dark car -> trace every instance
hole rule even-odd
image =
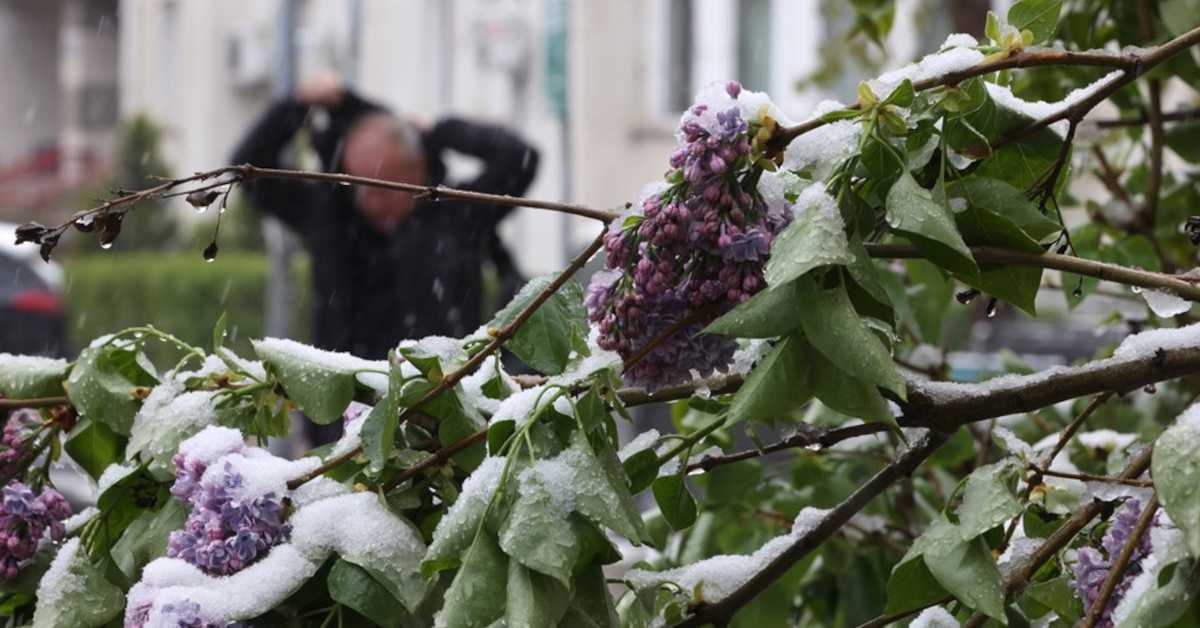
[[[61,356],[65,349],[65,320],[62,293],[62,271],[57,265],[44,263],[38,255],[38,247],[29,244],[15,245],[15,225],[0,222],[0,352],[34,355]]]

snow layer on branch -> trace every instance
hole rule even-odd
[[[267,337],[260,340],[251,341],[256,350],[261,347],[271,351],[282,353],[296,358],[300,360],[314,363],[331,370],[343,372],[351,372],[365,370],[388,370],[388,363],[384,360],[376,361],[366,360],[347,353],[322,350],[293,340]]]
[[[417,340],[404,340],[399,343],[398,348],[403,349],[414,349],[420,352],[434,356],[439,360],[439,364],[444,367],[456,363],[466,361],[467,357],[462,340],[445,336],[427,336]]]
[[[750,555],[718,555],[678,568],[656,572],[637,569],[628,571],[625,578],[638,589],[656,586],[665,582],[674,582],[685,591],[694,591],[699,584],[704,602],[714,603],[727,597],[814,527],[829,512],[810,507],[802,510],[798,515],[790,533],[772,539]]]
[[[960,624],[950,613],[940,606],[936,606],[925,609],[910,623],[910,628],[959,628]]]
[[[623,462],[633,455],[643,450],[653,447],[660,436],[659,430],[654,429],[650,429],[639,434],[625,445],[618,451],[618,458]]]
[[[1098,449],[1110,452],[1123,449],[1137,440],[1137,435],[1117,432],[1110,429],[1103,429],[1079,433],[1076,437],[1083,446],[1089,449]]]
[[[179,446],[178,451],[186,457],[202,462],[207,466],[222,456],[231,453],[240,451],[245,448],[244,438],[238,430],[220,426],[210,426],[195,435],[183,441]]]
[[[1144,331],[1126,338],[1114,352],[1114,357],[1125,359],[1135,359],[1152,357],[1160,349],[1169,350],[1189,348],[1200,348],[1200,323],[1195,323],[1184,327],[1156,329]]]
[[[763,92],[758,92],[742,89],[736,100],[730,97],[726,89],[728,83],[722,81],[709,84],[700,89],[693,101],[694,105],[703,105],[707,108],[698,115],[692,113],[692,108],[687,109],[682,116],[676,135],[677,141],[682,145],[684,141],[683,126],[689,122],[695,122],[712,136],[720,136],[720,126],[716,115],[736,106],[745,122],[761,121],[762,113],[768,115],[784,126],[790,126],[794,122]]]
[[[300,486],[291,493],[292,502],[298,509],[317,501],[348,494],[350,490],[340,483],[325,476],[319,476]]]
[[[956,47],[969,48],[973,48],[978,45],[978,41],[971,35],[963,33],[953,33],[947,37],[941,48],[943,49]]]
[[[170,475],[172,471],[172,459],[182,441],[217,422],[213,399],[215,391],[198,391],[184,392],[181,384],[171,381],[155,386],[134,418],[127,455],[140,454],[143,461],[147,462],[151,471],[159,476]]]
[[[906,79],[914,83],[943,76],[955,72],[968,69],[984,61],[984,54],[969,47],[953,46],[942,51],[928,55],[918,62],[886,72],[875,79],[868,81],[868,86],[882,100]],[[953,38],[949,38],[946,44],[950,44]]]
[[[72,534],[79,529],[97,515],[100,511],[94,506],[89,506],[63,521],[64,526],[68,535]]]
[[[71,576],[69,568],[80,548],[80,538],[71,538],[58,551],[47,570],[39,582],[37,589],[38,608],[53,608],[57,606],[68,596],[78,594],[83,592]]]
[[[291,461],[274,456],[267,451],[257,448],[248,448],[242,453],[234,453],[226,455],[207,468],[202,478],[202,482],[216,485],[227,472],[225,467],[242,476],[242,483],[238,495],[244,499],[250,499],[271,493],[277,496],[287,495],[287,482],[302,476],[318,468],[322,462],[316,457],[309,457]]]
[[[226,622],[252,619],[276,607],[315,574],[319,564],[311,562],[292,544],[285,543],[272,548],[265,558],[230,576],[218,577],[209,576],[182,560],[173,558],[159,558],[145,566],[142,581],[129,590],[127,610],[153,601],[146,628],[165,626],[168,619],[162,611],[169,604],[190,600],[200,604],[201,615],[213,621]]]
[[[1041,101],[1026,101],[1015,96],[1009,87],[990,83],[984,84],[993,100],[1003,107],[1034,119],[1038,119],[1052,115],[1086,98],[1114,78],[1122,74],[1121,69],[1108,74],[1087,86],[1073,90],[1061,101],[1052,103]],[[1049,127],[1059,134],[1065,136],[1069,123],[1064,120],[1053,124]]]
[[[560,391],[550,388],[543,384],[519,391],[502,400],[491,419],[492,424],[504,421],[514,421],[516,426],[520,426],[527,422],[539,409],[545,408]]]

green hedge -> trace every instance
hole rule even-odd
[[[174,253],[140,252],[92,254],[64,261],[68,341],[74,352],[98,336],[132,326],[151,324],[192,344],[209,349],[212,329],[220,314],[226,313],[232,345],[240,354],[248,355],[249,339],[263,336],[267,262],[265,256],[256,253],[224,252],[213,262],[204,263],[196,251]],[[301,340],[308,339],[310,329],[308,262],[301,258],[292,270],[298,293],[291,336]]]

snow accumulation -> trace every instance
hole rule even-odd
[[[875,79],[868,81],[868,85],[878,98],[884,98],[888,95],[906,79],[915,83],[919,81],[931,79],[968,69],[984,61],[984,54],[969,47],[952,46],[939,52],[928,55],[918,62],[886,72]],[[947,42],[965,43],[965,40],[951,37]]]
[[[268,337],[260,340],[252,340],[252,345],[256,351],[266,350],[270,352],[280,353],[302,361],[314,363],[330,370],[348,373],[365,370],[377,370],[388,371],[388,365],[385,360],[375,361],[368,360],[354,356],[348,353],[328,351],[288,339],[284,339]]]
[[[1113,625],[1118,626],[1126,625],[1126,620],[1137,607],[1147,593],[1158,587],[1158,583],[1161,572],[1169,564],[1174,564],[1178,557],[1187,555],[1186,543],[1183,533],[1165,517],[1166,513],[1160,511],[1159,525],[1151,527],[1149,533],[1151,544],[1151,551],[1140,563],[1142,571],[1129,582],[1128,587],[1112,614]]]
[[[1040,101],[1026,101],[1015,96],[1010,88],[992,83],[984,83],[990,95],[995,102],[1005,108],[1035,119],[1046,117],[1055,114],[1076,103],[1081,101],[1090,96],[1097,90],[1122,74],[1121,69],[1108,74],[1089,85],[1073,90],[1062,101],[1051,103]],[[1053,124],[1049,127],[1059,134],[1065,136],[1069,123],[1064,120]]]
[[[812,529],[829,512],[808,506],[799,513],[790,532],[769,541],[750,555],[718,555],[681,567],[658,572],[636,569],[628,571],[625,578],[637,589],[652,587],[665,582],[673,582],[685,591],[694,591],[699,584],[704,601],[712,603],[721,600],[734,592],[754,575]]]
[[[1129,359],[1135,359],[1151,357],[1160,349],[1167,350],[1190,348],[1200,348],[1200,323],[1196,323],[1183,327],[1153,329],[1129,336],[1118,346],[1114,353],[1114,358]]]
[[[492,425],[505,421],[513,421],[517,427],[525,424],[535,413],[551,404],[551,400],[562,392],[558,390],[549,388],[546,383],[516,392],[500,402],[491,419]]]
[[[327,458],[335,458],[354,450],[362,444],[361,437],[361,430],[373,407],[353,400],[343,415],[343,424],[344,430],[342,435],[328,454]]]
[[[129,590],[126,613],[153,600],[146,628],[173,626],[163,609],[175,603],[191,600],[199,604],[203,616],[211,621],[227,622],[250,619],[266,613],[291,595],[316,573],[319,564],[309,560],[293,544],[285,543],[275,547],[261,560],[230,576],[216,577],[207,575],[183,560],[174,558],[159,558],[145,566],[141,581]]]
[[[196,460],[203,463],[207,466],[222,456],[242,450],[244,446],[244,438],[238,430],[220,426],[210,426],[180,443],[178,452],[187,458]]]
[[[218,421],[213,402],[215,391],[196,391],[184,392],[183,386],[177,380],[163,382],[152,390],[135,416],[127,451],[128,455],[139,454],[144,462],[148,463],[151,471],[159,475],[171,473],[172,459],[182,441]]]
[[[119,481],[135,472],[139,466],[132,463],[117,464],[115,463],[109,465],[102,473],[97,482],[97,496],[103,495],[106,490],[114,485]]]
[[[1154,314],[1161,318],[1169,318],[1187,312],[1191,309],[1192,303],[1169,292],[1158,290],[1142,290],[1140,294]]]
[[[792,140],[784,152],[784,168],[788,170],[811,171],[815,181],[822,181],[827,179],[837,165],[857,152],[862,130],[861,125],[855,121],[847,119],[831,122],[801,135]],[[821,112],[825,109],[840,110],[842,105],[833,101],[824,101],[815,111]],[[815,118],[825,114],[816,113]]]
[[[730,96],[726,89],[727,82],[713,82],[700,89],[693,102],[697,105],[704,105],[707,109],[698,115],[692,113],[692,107],[683,113],[676,137],[680,144],[685,143],[682,128],[686,122],[695,122],[711,135],[720,136],[720,126],[716,116],[734,106],[739,110],[743,120],[748,122],[761,119],[761,114],[765,113],[784,126],[789,126],[795,123],[763,92],[756,92],[745,89],[741,90],[736,100]]]
[[[265,450],[257,448],[246,448],[243,452],[227,454],[206,469],[202,478],[202,482],[215,485],[227,473],[226,468],[242,477],[242,485],[238,495],[247,500],[272,493],[278,496],[287,495],[287,482],[302,476],[318,468],[322,462],[316,457],[308,457],[296,460],[288,460],[277,457]]]
[[[462,362],[467,359],[462,340],[445,336],[429,336],[416,340],[404,340],[399,343],[398,348],[404,350],[414,350],[437,357],[440,364],[444,366],[458,362]]]
[[[913,619],[909,626],[911,628],[959,628],[960,624],[950,613],[940,606],[927,608]]]
[[[643,450],[648,449],[654,446],[660,436],[659,430],[654,429],[650,429],[639,434],[625,445],[618,452],[618,458],[623,462],[635,454]]]

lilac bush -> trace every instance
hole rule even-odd
[[[679,131],[680,143],[671,156],[666,189],[646,197],[630,216],[612,223],[605,237],[608,272],[598,273],[589,288],[587,303],[590,317],[600,330],[599,346],[617,351],[627,359],[687,316],[693,321],[665,340],[624,374],[628,382],[652,388],[687,380],[693,370],[704,376],[727,366],[736,346],[731,339],[705,337],[698,333],[714,319],[765,287],[762,271],[774,237],[790,222],[790,213],[770,211],[756,187],[761,170],[755,162],[757,129],[771,122],[769,118],[752,123],[744,119],[736,101],[742,93],[740,84],[731,81],[725,88],[731,105],[712,116],[714,103],[695,104],[683,117]]]
[[[30,408],[22,408],[13,411],[5,423],[0,443],[0,473],[7,477],[15,475],[19,470],[19,462],[29,454],[33,438],[37,433],[42,425],[42,418],[38,411]]]
[[[1085,611],[1090,612],[1097,600],[1113,565],[1132,533],[1142,512],[1142,505],[1137,499],[1130,499],[1119,508],[1101,542],[1103,552],[1093,547],[1079,548],[1073,574],[1076,593],[1084,604]],[[1113,627],[1112,614],[1124,595],[1128,591],[1133,580],[1142,570],[1141,563],[1151,551],[1151,539],[1148,533],[1141,536],[1122,575],[1096,624],[1099,628],[1109,628]]]

